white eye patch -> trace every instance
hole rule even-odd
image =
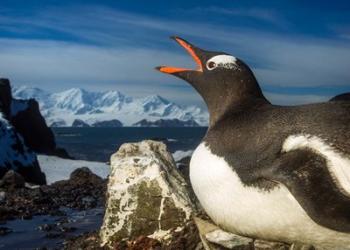
[[[236,65],[237,60],[235,57],[228,55],[218,55],[211,58],[207,61],[206,66],[208,70],[212,70],[219,67],[219,68],[234,69],[239,69],[237,63]]]

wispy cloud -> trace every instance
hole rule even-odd
[[[4,77],[8,77],[17,85],[25,84],[32,85],[46,89],[60,90],[72,87],[82,87],[95,90],[108,89],[117,89],[128,94],[135,96],[140,96],[157,93],[161,94],[173,100],[189,104],[198,103],[199,99],[189,86],[183,83],[179,83],[174,79],[166,76],[154,70],[154,65],[161,65],[163,62],[163,58],[170,58],[175,64],[192,66],[186,55],[179,55],[170,51],[161,51],[153,49],[137,48],[109,48],[87,45],[83,45],[53,41],[31,40],[0,39],[0,52],[1,56],[0,65],[0,76]],[[183,85],[183,87],[170,90],[173,84]]]
[[[67,8],[54,8],[30,17],[14,17],[0,14],[0,30],[6,30],[15,33],[20,37],[22,33],[35,30],[40,38],[28,40],[8,38],[0,39],[0,75],[11,77],[16,83],[35,83],[41,87],[45,85],[55,88],[79,85],[90,88],[119,88],[140,96],[144,93],[158,91],[167,96],[179,100],[184,97],[186,102],[198,102],[199,98],[189,87],[175,79],[154,72],[153,67],[162,64],[168,64],[193,67],[193,63],[184,51],[169,42],[166,37],[173,34],[181,35],[204,48],[228,52],[245,60],[251,65],[261,83],[277,87],[287,87],[348,86],[350,82],[348,71],[350,64],[350,45],[342,40],[330,39],[323,39],[301,35],[290,36],[267,31],[231,26],[217,26],[213,23],[185,20],[181,21],[132,13],[99,6],[78,6]],[[269,22],[277,22],[283,20],[277,13],[260,9],[232,9],[208,8],[208,11],[221,12],[226,15],[247,16]],[[291,103],[316,100],[317,97],[303,95],[301,96],[290,96]],[[40,37],[41,32],[46,31],[58,33],[61,39],[54,40]],[[279,102],[287,100],[276,95],[269,96]],[[171,86],[185,86],[177,88],[171,88]]]
[[[225,8],[213,6],[207,6],[205,7],[198,7],[188,11],[195,12],[202,12],[212,14],[216,14],[225,15],[243,18],[250,18],[266,22],[273,24],[277,26],[283,26],[285,27],[291,24],[284,17],[274,10],[270,9],[256,8]]]
[[[329,24],[329,29],[333,31],[340,39],[343,39],[350,40],[350,25],[341,25],[331,24],[330,26]],[[348,14],[350,15],[350,11]]]

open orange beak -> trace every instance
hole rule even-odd
[[[156,67],[156,69],[163,73],[172,74],[181,72],[192,71],[203,72],[202,62],[198,56],[195,51],[196,49],[194,46],[183,39],[175,36],[174,37],[170,37],[173,39],[181,45],[192,57],[196,63],[198,67],[196,70],[184,68],[172,67],[168,66],[164,66]]]

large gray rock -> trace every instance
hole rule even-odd
[[[178,173],[173,159],[163,143],[149,140],[138,143],[133,143],[123,144],[115,155],[111,156],[111,172],[108,183],[106,211],[104,221],[100,233],[102,244],[106,246],[111,245],[115,242],[136,237],[142,235],[157,239],[163,242],[170,240],[172,230],[181,231],[185,225],[190,219],[193,208],[187,189],[187,185],[182,176]]]

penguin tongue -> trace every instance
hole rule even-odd
[[[197,64],[199,69],[195,70],[184,68],[174,67],[166,66],[162,66],[155,68],[161,72],[169,74],[178,73],[176,72],[193,71],[197,71],[202,72],[202,64],[199,58],[196,54],[194,48],[192,47],[195,47],[183,39],[173,36],[175,37],[170,37],[179,43],[192,57]]]

